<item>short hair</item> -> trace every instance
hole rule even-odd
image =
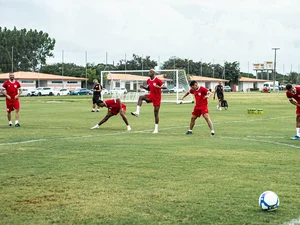
[[[156,75],[156,71],[153,69],[148,70],[151,72],[154,72]]]
[[[286,86],[286,90],[290,90],[292,87],[292,85],[291,84],[287,84]]]
[[[99,81],[96,79],[93,80],[94,83]]]
[[[197,82],[198,81],[192,80],[190,83],[190,87],[194,86]]]

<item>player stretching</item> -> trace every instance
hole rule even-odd
[[[190,129],[186,132],[187,135],[192,134],[192,131],[195,124],[196,119],[202,115],[205,119],[211,131],[211,135],[213,136],[215,134],[212,122],[209,115],[208,108],[208,103],[207,99],[211,96],[212,93],[210,92],[205,88],[201,86],[199,87],[197,82],[195,81],[191,81],[190,84],[191,89],[187,92],[185,94],[182,98],[182,100],[187,96],[190,94],[194,95],[196,101],[195,105],[194,110],[192,113],[190,125]]]
[[[290,139],[295,140],[300,140],[300,87],[294,87],[290,84],[287,84],[286,87],[286,91],[287,89],[286,95],[290,102],[292,104],[296,106],[296,136],[295,136]]]
[[[222,102],[224,98],[224,88],[222,84],[222,81],[219,81],[219,83],[215,88],[215,90],[213,98],[215,101],[215,95],[217,94],[218,99],[219,103],[218,102],[217,108],[218,110],[222,110]]]
[[[104,123],[111,117],[120,113],[121,116],[123,120],[127,126],[127,130],[130,131],[131,129],[130,125],[129,124],[125,112],[126,114],[126,105],[122,103],[120,99],[119,98],[115,100],[113,99],[104,101],[104,103],[102,100],[98,100],[97,105],[102,108],[103,107],[107,107],[108,109],[108,111],[105,117],[97,124],[93,127],[90,129],[96,129]]]
[[[20,103],[18,98],[22,92],[20,83],[14,79],[14,73],[9,73],[9,80],[5,81],[2,87],[1,93],[6,96],[6,97],[7,117],[9,122],[9,126],[12,126],[11,113],[12,111],[16,110],[15,119],[15,127],[20,127],[19,121],[19,117]]]
[[[147,94],[139,97],[136,110],[135,112],[131,112],[132,115],[138,117],[140,113],[140,107],[142,106],[142,102],[145,101],[148,103],[153,103],[154,109],[155,123],[155,127],[153,133],[158,133],[159,116],[159,112],[161,101],[161,89],[166,89],[166,88],[161,80],[154,75],[156,74],[155,70],[151,69],[148,74],[149,78],[150,77],[147,81],[147,87],[141,86],[139,87],[149,91],[150,91],[150,94]]]

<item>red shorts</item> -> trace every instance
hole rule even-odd
[[[20,108],[20,103],[18,99],[14,99],[12,100],[6,99],[6,104],[7,112],[10,112],[15,110],[19,110]]]
[[[208,109],[207,105],[203,105],[205,106],[195,106],[194,108],[194,112],[193,110],[192,115],[197,116],[195,117],[200,117],[202,115],[206,113],[208,113]]]
[[[300,107],[296,106],[296,113],[297,115],[300,114]]]
[[[113,115],[117,115],[119,113],[120,109],[119,107],[114,107],[110,109],[110,111]],[[125,113],[126,111],[126,105],[122,103],[122,108]]]
[[[161,97],[154,96],[150,94],[146,94],[146,96],[152,103],[154,107],[158,106],[159,107],[161,103]]]

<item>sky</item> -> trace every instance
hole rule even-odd
[[[19,29],[37,29],[47,33],[57,41],[54,51],[55,57],[47,60],[48,63],[61,62],[73,62],[80,65],[84,65],[87,57],[87,62],[106,63],[106,53],[108,63],[116,63],[121,59],[131,59],[133,54],[144,56],[150,56],[161,63],[173,56],[199,61],[223,64],[226,61],[239,61],[242,72],[253,72],[252,64],[268,61],[274,61],[274,47],[281,48],[277,52],[277,72],[288,73],[292,70],[300,73],[300,1],[295,0],[159,0],[7,0],[0,0],[0,26],[11,29],[15,26]]]

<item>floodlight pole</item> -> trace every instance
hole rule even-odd
[[[274,62],[273,77],[273,90],[275,93],[275,83],[276,69],[276,51],[281,49],[279,48],[273,48],[271,49],[275,51],[274,54],[275,52],[274,57]]]

